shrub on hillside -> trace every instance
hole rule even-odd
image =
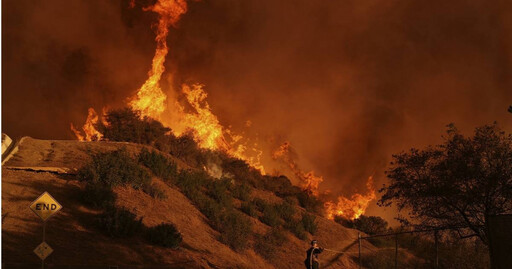
[[[154,198],[158,199],[159,200],[163,200],[167,198],[167,197],[164,191],[157,185],[153,183],[151,184],[147,184],[142,187],[142,190],[147,194]]]
[[[260,172],[246,163],[245,161],[224,155],[221,155],[222,161],[222,168],[225,173],[228,173],[233,175],[235,179],[241,182],[244,182],[256,188],[263,188],[262,176]]]
[[[92,207],[99,208],[107,208],[115,205],[116,195],[110,187],[103,184],[92,182],[88,182],[85,187],[85,190],[81,194],[82,201],[87,205]]]
[[[301,220],[291,220],[293,221],[286,222],[284,226],[285,228],[291,232],[298,238],[302,240],[304,240],[307,238],[306,231]]]
[[[201,167],[206,164],[205,151],[200,148],[195,141],[192,133],[188,132],[180,136],[173,140],[170,146],[170,153],[174,156],[183,160],[188,164],[194,167]]]
[[[388,232],[388,223],[383,218],[376,216],[369,216],[361,215],[360,217],[354,220],[353,219],[354,225],[355,228],[359,230],[370,235],[378,234],[382,234]]]
[[[130,157],[125,148],[119,150],[103,153],[98,153],[91,156],[93,160],[78,170],[77,178],[78,180],[96,183],[111,187],[129,185],[136,189],[142,188],[145,185],[150,183],[151,179],[149,173]]]
[[[281,225],[282,222],[278,211],[277,211],[275,206],[270,205],[263,208],[262,215],[260,218],[260,221],[272,227],[276,227],[280,225]]]
[[[160,154],[155,151],[149,151],[144,147],[138,155],[138,161],[151,170],[155,176],[159,177],[165,180],[169,180],[177,176],[177,167],[176,163],[170,160],[166,157],[164,155]]]
[[[179,172],[179,173],[175,183],[188,197],[187,193],[195,190],[200,190],[204,188],[211,180],[209,176],[203,171],[189,171],[183,170]]]
[[[104,231],[108,236],[113,237],[129,237],[134,235],[141,231],[143,227],[142,222],[142,217],[137,221],[135,215],[129,211],[123,208],[109,207],[104,213],[99,216],[98,221],[100,229]]]
[[[290,201],[286,201],[286,200],[281,203],[274,206],[280,217],[281,218],[286,222],[289,221],[291,221],[296,213],[296,210],[293,204],[290,203]]]
[[[225,211],[223,206],[211,198],[207,196],[200,192],[195,192],[194,196],[195,202],[198,206],[199,210],[208,218],[212,227],[217,230],[220,230],[222,223],[222,218]]]
[[[299,187],[295,186],[293,186],[291,182],[287,177],[282,175],[280,176],[272,176],[264,175],[266,176],[262,176],[261,180],[263,183],[263,187],[267,190],[272,192],[281,197],[283,197],[291,195],[295,195],[301,191]]]
[[[173,224],[163,223],[154,227],[148,228],[146,232],[146,238],[151,244],[165,247],[170,248],[177,248],[183,240],[181,235]]]
[[[228,192],[232,185],[230,180],[228,179],[217,179],[219,180],[214,180],[209,182],[207,189],[208,195],[215,200],[224,207],[231,207],[232,205],[232,197],[230,193]]]
[[[251,198],[250,197],[252,190],[250,186],[247,183],[243,182],[245,183],[238,184],[234,184],[231,191],[233,196],[234,197],[242,201],[247,201]]]
[[[255,251],[266,260],[271,261],[275,258],[278,248],[282,246],[286,241],[286,236],[281,229],[273,228],[268,232],[264,235],[256,235],[255,240]]]
[[[321,213],[323,202],[313,195],[310,191],[305,190],[296,194],[297,198],[299,202],[299,205],[308,211],[314,213]]]
[[[245,201],[247,202],[242,202],[241,207],[241,211],[252,217],[257,217],[258,215],[258,210],[255,204],[251,202],[249,202]]]
[[[170,129],[165,127],[159,122],[153,119],[146,117],[141,117],[140,113],[132,110],[129,108],[125,108],[121,109],[109,110],[105,116],[106,125],[100,121],[97,126],[105,139],[113,141],[122,141],[153,145],[156,141],[165,137],[167,133],[169,133]]]
[[[249,238],[252,232],[251,222],[247,217],[242,214],[235,211],[225,213],[221,220],[220,231],[220,241],[231,247],[233,249],[238,251],[242,250],[246,248],[248,244]]]
[[[370,235],[381,234],[387,233],[389,231],[388,224],[385,220],[380,217],[376,216],[368,216],[362,215],[358,218],[353,220],[349,220],[345,218],[340,216],[336,216],[334,220],[344,226],[348,228],[353,228],[361,231],[365,233]]]
[[[318,227],[316,220],[316,216],[315,216],[311,214],[305,213],[303,214],[302,215],[302,220],[301,218],[302,225],[306,231],[313,235],[317,233]]]
[[[271,206],[269,203],[260,198],[254,198],[252,201],[252,202],[260,212],[263,212],[264,209]]]

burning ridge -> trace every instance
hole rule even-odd
[[[179,20],[187,11],[187,2],[183,0],[159,0],[152,6],[143,9],[147,11],[152,11],[159,15],[158,23],[156,23],[156,48],[148,78],[127,103],[132,110],[138,112],[141,118],[147,117],[162,122],[177,137],[191,133],[199,147],[214,151],[221,151],[233,157],[241,159],[264,175],[265,169],[261,162],[263,152],[258,145],[224,127],[212,111],[207,101],[207,95],[202,84],[182,85],[180,93],[185,96],[186,104],[182,104],[176,99],[171,99],[160,86],[160,81],[165,71],[164,65],[169,49],[166,40],[171,26],[175,26]],[[324,204],[328,219],[332,219],[338,215],[351,220],[357,218],[364,213],[370,202],[376,198],[372,176],[367,180],[368,194],[355,194],[348,198],[339,195],[336,203],[331,201]],[[302,184],[302,188],[315,196],[319,195],[319,185],[323,180],[322,176],[317,176],[314,171],[304,172],[290,154],[291,147],[290,142],[286,142],[272,153],[273,160],[284,163],[293,174]],[[96,127],[101,119],[103,125],[106,112],[105,108],[101,118],[93,108],[89,108],[86,121],[80,131],[71,124],[71,129],[79,141],[97,141],[102,139],[103,135]],[[134,7],[133,1],[129,6]],[[173,91],[172,87],[169,91]]]

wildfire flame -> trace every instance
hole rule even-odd
[[[170,26],[175,26],[181,16],[187,12],[187,4],[185,0],[158,0],[154,5],[144,9],[158,13],[159,19],[156,25],[156,40],[157,45],[151,68],[148,74],[148,78],[128,104],[134,111],[139,111],[142,117],[150,117],[160,121],[171,129],[174,135],[178,136],[191,131],[197,144],[203,148],[222,151],[234,157],[244,160],[265,175],[265,170],[261,162],[262,151],[259,149],[258,145],[224,127],[212,111],[207,101],[207,94],[201,84],[182,85],[181,93],[185,98],[185,104],[181,103],[176,99],[168,100],[168,96],[161,88],[159,83],[165,70],[164,64],[169,50],[166,41]],[[325,203],[328,218],[332,219],[336,216],[342,216],[349,219],[355,219],[364,213],[368,205],[375,197],[372,176],[367,181],[368,193],[364,195],[354,194],[350,199],[342,196],[338,197],[338,203],[330,202]],[[272,155],[273,159],[283,161],[297,178],[301,181],[303,189],[310,191],[314,195],[319,195],[319,185],[324,179],[320,176],[315,175],[314,171],[306,172],[302,171],[293,157],[291,146],[289,142],[284,142]],[[89,108],[87,120],[82,128],[84,135],[71,124],[71,128],[79,141],[94,141],[102,139],[103,135],[95,128],[100,118],[93,108]],[[250,127],[253,122],[247,120],[246,127]],[[134,7],[135,1],[130,1],[130,7]],[[103,124],[107,125],[102,116]],[[103,115],[107,114],[104,109]]]
[[[355,194],[348,198],[341,196],[337,198],[337,203],[329,201],[324,204],[328,218],[333,220],[335,216],[340,216],[352,220],[357,218],[365,212],[370,202],[376,198],[375,191],[373,187],[373,178],[370,176],[366,184],[368,189],[368,193],[364,195],[359,194]],[[285,142],[276,150],[272,154],[273,159],[281,161],[286,164],[296,177],[301,181],[303,189],[310,191],[313,195],[318,196],[319,194],[319,186],[322,181],[323,183],[323,177],[315,175],[314,171],[307,172],[307,173],[301,170],[294,158],[294,153],[292,148],[290,142]]]
[[[329,219],[333,219],[337,216],[339,216],[352,220],[359,218],[366,210],[370,202],[376,198],[375,190],[373,186],[373,178],[374,177],[370,176],[366,184],[368,191],[365,195],[357,194],[352,195],[350,199],[343,196],[339,196],[337,203],[329,201],[324,204]]]
[[[294,174],[302,183],[303,189],[310,191],[314,195],[318,195],[319,184],[323,181],[323,177],[315,175],[314,171],[306,172],[302,171],[292,156],[292,151],[290,142],[287,141],[281,145],[278,149],[273,152],[272,157],[275,160],[280,160],[287,164],[289,168]]]
[[[216,115],[212,112],[206,99],[207,95],[202,84],[182,85],[181,92],[185,97],[189,110],[175,99],[171,106],[166,107],[167,96],[161,88],[159,83],[165,70],[164,64],[169,50],[166,41],[170,26],[175,26],[181,16],[187,12],[187,4],[185,0],[159,0],[156,4],[145,9],[159,14],[159,20],[156,26],[156,39],[157,46],[152,62],[152,67],[148,74],[148,78],[138,90],[135,97],[128,104],[134,110],[140,112],[141,117],[150,117],[160,121],[172,129],[174,135],[179,136],[191,130],[195,140],[201,148],[223,151],[232,156],[244,160],[250,165],[264,174],[265,170],[260,161],[262,153],[255,142],[251,147],[248,140],[226,128],[221,125]],[[101,133],[94,129],[94,125],[99,121],[94,109],[90,108],[86,125],[84,125],[85,137],[72,126],[72,130],[80,141],[89,141],[89,137],[96,135],[96,140],[102,139]],[[134,7],[134,2],[130,2],[130,7]],[[91,117],[92,112],[96,117]]]
[[[157,25],[156,37],[157,47],[152,62],[152,68],[148,73],[148,78],[138,91],[135,99],[130,102],[130,105],[133,109],[141,112],[141,116],[147,116],[158,119],[165,109],[166,96],[160,87],[159,83],[162,75],[165,70],[164,64],[166,56],[168,53],[168,48],[166,40],[169,31],[169,27],[175,25],[183,14],[187,12],[187,3],[183,0],[160,0],[155,5],[145,9],[155,12],[159,14],[159,21]]]
[[[82,129],[84,133],[83,136],[80,131],[75,128],[73,124],[71,124],[71,130],[72,130],[79,141],[96,141],[100,140],[103,136],[95,127],[99,120],[99,117],[96,112],[93,108],[89,108],[88,111],[88,115],[85,123],[82,128]]]

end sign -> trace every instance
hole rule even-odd
[[[60,210],[63,207],[47,192],[45,192],[40,196],[30,205],[30,209],[44,221],[45,221]]]

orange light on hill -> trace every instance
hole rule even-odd
[[[103,136],[103,134],[98,131],[95,127],[99,120],[99,117],[96,112],[93,108],[89,108],[88,111],[88,115],[85,123],[82,128],[84,134],[80,131],[75,128],[73,124],[71,124],[71,130],[72,130],[79,141],[96,141],[100,140]]]
[[[367,193],[363,195],[359,194],[355,194],[348,198],[339,195],[337,203],[331,202],[326,202],[324,205],[326,209],[327,216],[329,219],[333,219],[337,216],[339,216],[352,220],[359,218],[363,214],[364,214],[371,201],[376,198],[375,190],[373,186],[373,177],[369,177],[366,185],[368,189]]]

